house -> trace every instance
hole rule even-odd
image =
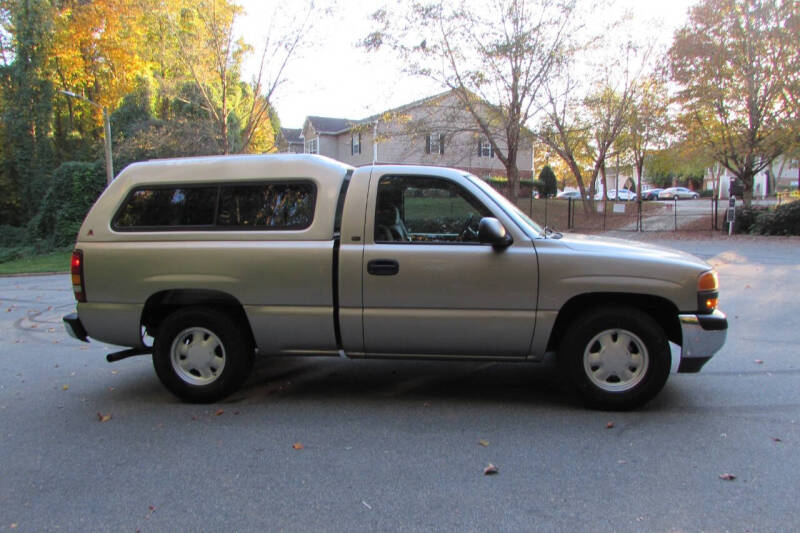
[[[800,177],[799,160],[784,156],[780,156],[775,159],[770,167],[754,176],[753,185],[753,198],[762,198],[780,191],[798,189],[798,178]],[[728,199],[729,195],[731,179],[736,177],[731,172],[720,165],[716,166],[706,170],[703,185],[704,189],[713,190],[716,177],[719,176],[719,198]]]
[[[447,91],[367,118],[355,119],[309,116],[305,119],[300,135],[305,153],[321,154],[354,166],[376,163],[400,163],[443,166],[460,168],[484,178],[506,175],[505,167],[496,156],[487,138],[479,132],[472,117],[461,105],[453,91]],[[533,150],[532,137],[527,137],[520,147],[517,162],[521,179],[531,179],[533,164]],[[489,105],[479,103],[487,112],[491,109]]]
[[[280,128],[277,136],[276,143],[277,148],[280,153],[304,153],[304,143],[302,137],[302,129]]]

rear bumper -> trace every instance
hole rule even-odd
[[[719,310],[715,310],[712,314],[706,315],[689,314],[679,315],[679,319],[682,333],[682,341],[681,358],[678,372],[685,373],[692,373],[699,372],[702,368],[725,343],[728,325],[726,315]]]
[[[63,317],[65,328],[70,336],[78,340],[85,342],[89,342],[87,333],[80,320],[77,313],[72,313]]]

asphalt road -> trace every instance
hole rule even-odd
[[[548,368],[516,364],[366,361],[311,359],[261,361],[245,389],[225,403],[205,407],[181,404],[161,388],[146,356],[108,364],[103,356],[115,348],[68,339],[59,318],[74,308],[67,275],[0,278],[0,530],[26,531],[792,531],[800,525],[800,362],[797,348],[800,343],[800,239],[760,238],[666,240],[665,245],[692,251],[719,267],[722,286],[721,306],[732,323],[727,344],[699,375],[672,375],[664,391],[644,409],[629,413],[589,412],[556,385]],[[489,462],[499,467],[496,476],[482,474]]]

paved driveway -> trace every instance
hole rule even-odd
[[[693,251],[716,265],[721,273],[723,309],[730,315],[731,328],[726,348],[697,375],[673,375],[660,397],[640,411],[620,414],[586,411],[554,384],[550,370],[524,365],[325,360],[317,359],[262,361],[245,389],[225,403],[202,407],[179,403],[161,388],[146,356],[108,365],[102,356],[115,348],[69,340],[60,324],[60,316],[74,308],[67,275],[0,279],[0,530],[31,531],[493,531],[791,531],[800,523],[800,368],[797,347],[800,343],[800,239],[666,240],[665,245]],[[489,462],[500,468],[497,476],[482,475]]]

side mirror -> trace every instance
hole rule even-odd
[[[503,248],[509,246],[513,241],[511,236],[500,222],[495,218],[485,217],[480,220],[478,232],[478,239],[481,244],[490,244],[494,247],[499,248]]]

